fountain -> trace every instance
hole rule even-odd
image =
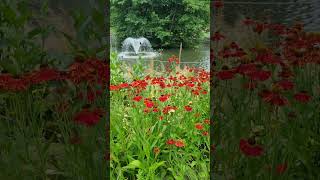
[[[124,40],[122,46],[122,52],[119,53],[118,58],[121,60],[132,60],[141,58],[144,59],[153,59],[159,55],[158,53],[153,51],[151,44],[148,39],[144,38],[145,37],[135,38],[129,37]]]

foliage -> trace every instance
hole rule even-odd
[[[122,65],[120,61],[117,58],[117,53],[113,52],[111,52],[110,57],[110,74],[112,74],[112,76],[110,76],[110,82],[111,84],[115,84],[120,83],[125,81],[124,77],[124,73],[122,69]]]
[[[127,37],[134,37],[143,36],[150,40],[154,45],[156,47],[179,47],[181,41],[184,45],[184,47],[197,45],[200,41],[204,34],[203,33],[209,29],[209,1],[187,0],[142,0],[113,0],[111,3],[111,25],[116,27],[117,36],[120,41]]]
[[[106,54],[106,49],[110,48],[107,39],[107,35],[106,27],[108,19],[105,13],[105,1],[101,0],[96,0],[94,1],[90,1],[90,13],[84,13],[78,9],[74,9],[71,13],[72,17],[74,21],[74,27],[76,30],[76,38],[74,39],[62,32],[69,41],[74,54],[79,56],[90,57],[95,57],[104,58]]]
[[[213,108],[215,125],[213,127],[214,134],[211,140],[215,148],[214,155],[214,170],[216,179],[319,179],[319,155],[320,149],[319,112],[320,52],[316,44],[320,42],[320,36],[312,33],[305,32],[303,24],[296,24],[291,27],[277,24],[262,22],[247,18],[242,20],[242,31],[239,31],[238,36],[248,35],[246,39],[249,42],[236,40],[225,34],[230,30],[221,28],[220,32],[215,32],[213,37],[212,50],[215,67],[212,98],[214,104]],[[266,35],[273,36],[276,42],[260,44],[265,39]],[[250,45],[245,48],[245,44]]]
[[[61,61],[44,49],[44,40],[52,33],[65,33],[58,32],[51,22],[46,22],[44,26],[39,23],[27,30],[30,22],[38,21],[42,22],[47,20],[48,1],[12,0],[2,0],[0,4],[1,23],[0,28],[0,55],[0,170],[0,179],[102,179],[106,178],[107,155],[105,149],[106,144],[105,131],[104,111],[107,106],[106,98],[107,66],[107,62],[94,58],[79,59],[70,65],[65,65],[63,70],[52,67],[56,65],[57,61]],[[92,13],[85,16],[83,12],[77,12],[74,16],[75,27],[77,31],[77,38],[67,37],[73,45],[72,57],[80,56],[94,56],[103,57],[107,47],[107,42],[100,37],[106,36],[104,22],[103,7],[102,0],[99,5],[90,0]],[[95,124],[87,125],[93,120]],[[68,55],[62,52],[63,56]],[[92,17],[87,19],[83,17]]]
[[[0,53],[1,53],[0,62],[0,70],[4,70],[11,73],[16,75],[27,71],[28,70],[33,69],[36,64],[48,63],[49,60],[47,55],[43,49],[43,44],[35,42],[39,36],[42,41],[55,29],[51,26],[37,27],[27,32],[25,28],[30,20],[34,18],[33,12],[29,11],[28,8],[31,5],[25,0],[20,1],[1,1],[0,4],[1,19],[0,30],[0,44],[1,48]],[[46,14],[47,8],[45,1],[40,8],[41,13],[39,18],[41,18]]]
[[[210,120],[208,119],[209,115],[209,73],[202,70],[189,68],[184,71],[170,72],[165,71],[157,76],[146,76],[139,80],[134,81],[130,83],[119,83],[110,85],[111,93],[110,118],[112,122],[110,126],[111,166],[111,179],[195,179],[209,179],[209,151],[210,147],[209,134]],[[183,146],[179,146],[178,142],[183,142]]]

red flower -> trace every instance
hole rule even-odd
[[[135,96],[133,99],[134,101],[138,102],[144,97],[140,96]]]
[[[260,23],[256,23],[256,25],[253,30],[253,31],[259,33],[257,34],[261,34],[266,28],[265,24]]]
[[[302,103],[306,103],[310,101],[311,100],[311,96],[306,93],[308,92],[304,91],[302,91],[294,95],[294,98],[298,101]]]
[[[252,64],[241,64],[236,68],[236,72],[243,75],[250,74],[248,73],[255,72],[257,70],[256,65],[251,63]]]
[[[203,129],[203,125],[200,123],[196,123],[195,126],[196,129],[201,130]]]
[[[294,74],[288,69],[284,69],[280,72],[279,72],[278,76],[284,78],[289,78],[294,76]]]
[[[201,133],[203,134],[201,135],[208,136],[209,133],[206,131],[205,131]]]
[[[263,148],[261,146],[257,145],[252,145],[247,141],[249,140],[241,139],[240,142],[239,147],[241,152],[247,156],[258,157],[256,156],[261,156],[263,153]]]
[[[175,146],[178,147],[184,147],[185,145],[183,141],[182,140],[178,140],[175,142]]]
[[[114,85],[110,85],[110,91],[114,91],[119,90],[119,87]]]
[[[177,107],[168,105],[169,106],[164,107],[162,112],[165,114],[167,114],[171,111],[173,111],[177,110]]]
[[[192,112],[192,107],[188,105],[184,107],[186,111],[190,112],[191,110]]]
[[[206,92],[208,91],[205,90],[201,91],[201,94],[205,94],[204,95],[208,93]]]
[[[129,87],[129,84],[127,83],[121,83],[123,84],[119,84],[118,87],[123,88],[121,89]]]
[[[278,174],[283,174],[287,169],[287,163],[285,163],[277,165],[276,170]]]
[[[154,106],[154,103],[151,101],[148,100],[144,102],[146,107],[151,108]]]
[[[259,94],[261,98],[262,96],[263,101],[264,101],[273,105],[282,106],[287,105],[289,103],[287,99],[286,98],[281,96],[279,93],[273,92],[266,90],[265,90],[260,93]]]
[[[74,122],[75,121],[79,123],[83,124],[87,126],[92,126],[98,123],[100,119],[100,115],[102,114],[98,113],[98,111],[94,110],[95,111],[91,111],[87,109],[83,109],[83,110],[75,114],[74,118]]]
[[[289,90],[293,89],[294,85],[294,83],[288,80],[282,80],[276,83],[276,85],[277,85],[283,90]]]
[[[266,51],[268,52],[259,53],[256,58],[256,61],[263,62],[261,63],[268,64],[280,64],[281,62],[280,57],[274,55],[270,52]]]
[[[160,101],[163,102],[167,101],[169,97],[168,95],[161,95],[159,98]]]
[[[168,139],[166,142],[167,145],[172,145],[176,143],[176,141],[172,139]]]
[[[234,78],[234,74],[235,74],[233,70],[223,70],[219,72],[218,71],[217,75],[216,75],[218,79],[223,80],[233,79]]]
[[[231,42],[230,44],[230,48],[238,50],[240,48],[238,44],[235,42]]]
[[[29,85],[28,81],[26,79],[14,78],[10,75],[5,75],[1,77],[0,78],[0,89],[2,89],[8,91],[13,91],[15,92],[19,91],[23,91],[27,89]]]
[[[209,119],[205,119],[204,122],[206,124],[210,125],[210,120]]]
[[[38,71],[34,72],[29,75],[28,76],[29,80],[30,78],[31,83],[36,84],[44,83],[48,81],[55,80],[61,79],[60,78],[60,73],[57,71],[53,69],[47,68],[42,68]]]
[[[226,37],[222,35],[218,32],[215,32],[211,39],[213,40],[211,41],[219,41],[225,38]]]

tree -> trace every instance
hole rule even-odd
[[[149,39],[155,47],[178,47],[182,41],[184,47],[189,46],[195,46],[200,42],[204,35],[204,33],[209,31],[209,19],[210,5],[209,0],[202,1],[196,0],[111,0],[111,25],[115,28],[117,37],[121,41],[128,37],[139,37],[143,36]]]

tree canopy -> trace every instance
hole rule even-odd
[[[186,46],[194,46],[198,44],[204,35],[204,33],[209,31],[209,25],[210,1],[208,0],[201,1],[197,0],[111,0],[111,26],[115,29],[118,40],[122,41],[127,37],[140,37],[142,36],[148,38],[155,47],[178,47],[181,42]]]

